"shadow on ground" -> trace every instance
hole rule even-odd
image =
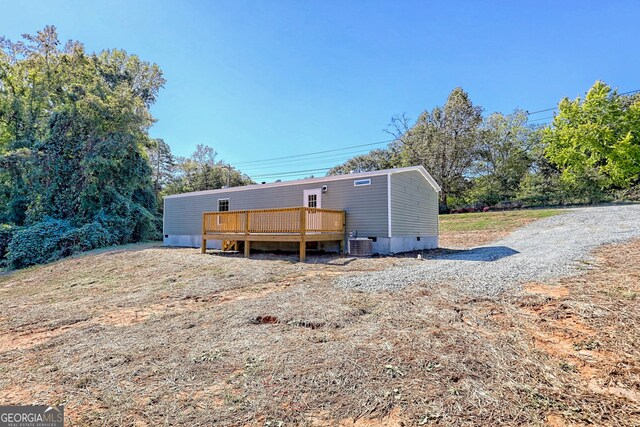
[[[444,249],[425,254],[425,259],[443,260],[470,261],[491,262],[520,253],[518,251],[506,246],[487,246],[468,249]]]
[[[452,249],[442,248],[429,250],[408,252],[391,255],[374,255],[370,258],[417,258],[419,254],[424,260],[444,260],[489,262],[494,261],[520,253],[518,251],[506,246],[484,246],[467,249]],[[314,264],[321,264],[337,266],[345,266],[358,259],[358,257],[346,256],[341,256],[336,254],[323,252],[308,252],[307,259],[307,263]],[[258,260],[298,262],[298,254],[294,252],[273,251],[275,252],[251,252],[251,258]],[[235,257],[243,258],[243,253],[233,252],[211,251],[210,249],[207,253],[212,256]]]

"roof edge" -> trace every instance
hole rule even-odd
[[[429,173],[422,165],[411,167],[419,171],[438,193],[441,192],[441,188],[435,180]]]
[[[376,176],[414,171],[419,171],[430,184],[437,192],[442,191],[440,187],[422,165],[407,167],[355,173],[335,175],[313,178],[302,179],[282,182],[275,182],[264,184],[256,184],[218,189],[183,193],[163,196],[163,199],[215,194],[222,194],[232,192],[249,190],[263,188],[274,188],[318,182],[327,182]]]

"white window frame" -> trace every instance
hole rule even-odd
[[[371,179],[362,179],[358,180],[354,180],[353,184],[355,185],[353,186],[362,186],[371,185]]]
[[[311,195],[316,195],[316,208],[321,208],[322,204],[322,190],[323,189],[320,188],[316,189],[303,190],[304,195],[303,204],[304,207],[309,207],[308,204],[308,196]]]

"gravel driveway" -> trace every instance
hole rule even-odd
[[[401,266],[366,274],[342,276],[336,280],[337,286],[373,291],[400,289],[414,283],[436,284],[446,282],[472,294],[493,296],[526,282],[543,281],[579,273],[589,267],[589,252],[600,245],[624,241],[640,236],[640,205],[627,205],[568,209],[565,213],[534,222],[515,231],[507,237],[488,245],[470,249],[450,250],[427,256],[421,261],[412,261]]]

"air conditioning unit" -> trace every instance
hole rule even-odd
[[[355,256],[360,256],[364,257],[372,255],[372,240],[367,238],[350,238],[348,241],[348,251],[350,255]]]

